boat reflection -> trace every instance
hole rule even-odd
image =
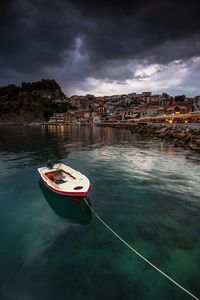
[[[71,222],[81,224],[89,224],[91,220],[92,216],[92,212],[91,211],[85,202],[86,201],[75,201],[72,197],[68,197],[60,195],[59,195],[48,189],[46,187],[40,179],[39,184],[39,186],[43,194],[49,205],[56,214],[61,217],[66,219]],[[87,199],[87,200],[91,206],[91,204],[88,198]]]

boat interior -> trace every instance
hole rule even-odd
[[[62,170],[53,170],[53,171],[45,173],[45,174],[50,180],[59,185],[60,184],[70,181],[71,179],[75,179],[76,178],[71,175],[71,174],[66,172]]]

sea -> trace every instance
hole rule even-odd
[[[110,128],[79,126],[38,126],[0,125],[0,300],[156,300],[178,300],[193,299],[186,293],[143,260],[112,233],[92,212],[84,201],[78,202],[47,190],[40,180],[37,169],[46,165],[47,160],[64,163],[86,175],[90,179],[92,187],[91,193],[87,197],[87,201],[102,220],[127,243],[152,263],[198,298],[200,298],[200,157],[198,153],[175,147],[169,142],[150,137],[139,137],[126,130]]]

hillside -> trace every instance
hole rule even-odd
[[[70,107],[70,103],[66,102],[66,97],[62,91],[58,83],[55,80],[43,79],[41,81],[33,82],[23,82],[20,87],[14,84],[10,84],[6,86],[0,88],[0,123],[23,123],[39,122],[48,120],[50,116],[52,116],[54,112],[65,112]]]

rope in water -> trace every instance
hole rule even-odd
[[[147,263],[156,270],[173,283],[189,295],[193,298],[197,300],[200,300],[199,298],[198,298],[182,286],[179,284],[174,280],[166,274],[153,264],[147,259],[137,251],[131,246],[122,238],[113,230],[101,219],[92,207],[91,207],[86,199],[84,199],[87,205],[95,216],[99,219],[99,221],[107,227],[116,237],[120,240],[130,249]]]

